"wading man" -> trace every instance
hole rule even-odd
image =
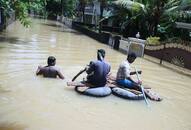
[[[56,64],[56,58],[52,56],[49,56],[47,62],[48,65],[43,67],[42,66],[38,66],[38,68],[36,72],[36,75],[43,75],[45,77],[51,78],[55,78],[59,77],[60,79],[64,79],[64,77],[60,70],[55,66]]]

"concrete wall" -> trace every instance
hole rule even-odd
[[[88,36],[96,40],[105,44],[108,44],[109,38],[110,35],[108,33],[104,33],[103,31],[103,33],[99,33],[91,30],[87,28],[82,26],[81,23],[77,22],[74,22],[73,20],[72,27],[73,29],[78,30],[78,31],[83,33]]]
[[[61,22],[71,28],[72,28],[72,19],[65,17],[57,16],[57,20],[61,21]]]

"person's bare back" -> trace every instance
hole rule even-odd
[[[48,65],[43,67],[42,66],[38,66],[38,68],[36,72],[36,75],[43,75],[45,77],[53,78],[57,78],[57,75],[60,79],[64,79],[64,76],[63,75],[57,67],[55,66],[56,62],[56,58],[52,56],[49,56],[47,61]]]

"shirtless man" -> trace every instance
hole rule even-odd
[[[56,58],[52,56],[49,56],[47,62],[48,65],[43,67],[42,66],[38,66],[38,68],[36,72],[37,77],[39,75],[43,75],[44,77],[53,78],[57,78],[57,75],[60,79],[64,79],[64,76],[63,75],[57,67],[55,66],[56,62]]]

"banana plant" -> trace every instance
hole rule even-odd
[[[145,5],[135,1],[127,0],[118,0],[114,2],[116,5],[121,6],[121,7],[126,9],[132,11],[136,12],[145,11]]]

